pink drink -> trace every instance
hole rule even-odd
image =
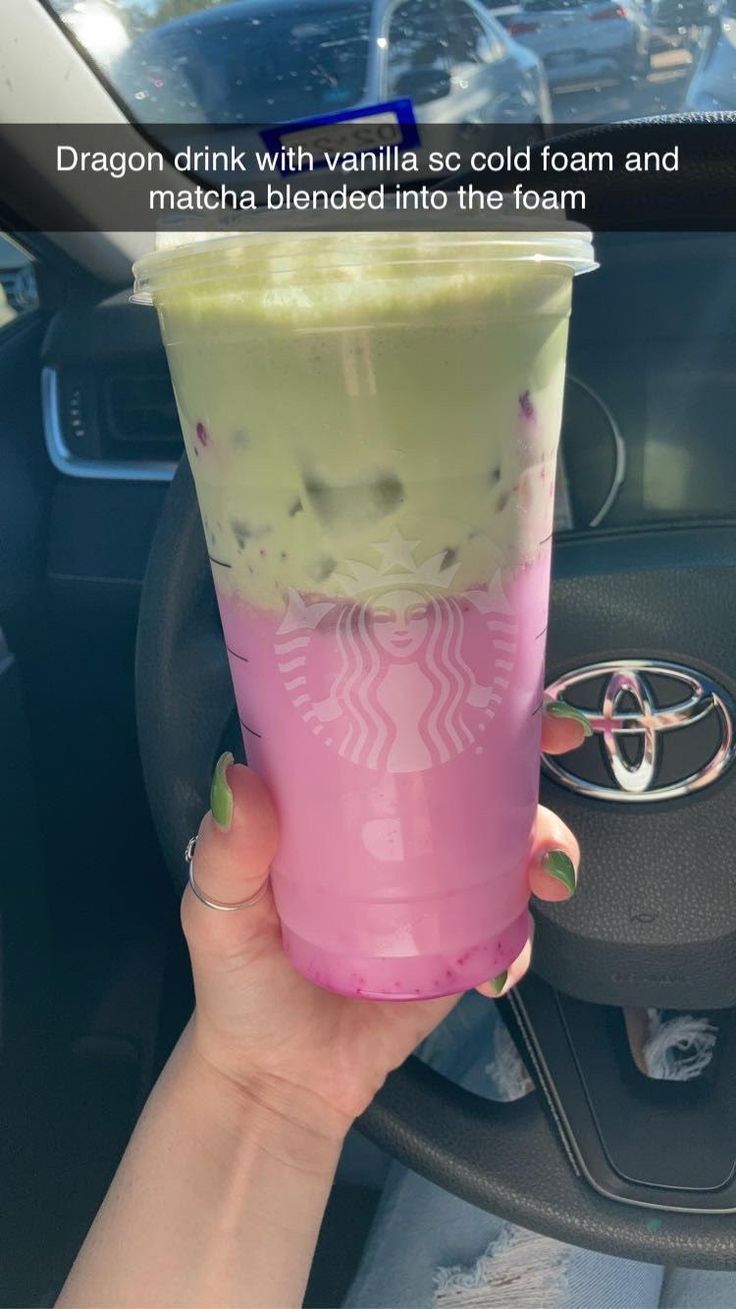
[[[136,272],[159,309],[185,440],[200,503],[248,759],[269,785],[281,815],[281,841],[271,874],[287,952],[296,967],[319,985],[353,996],[400,999],[459,993],[503,971],[523,948],[528,932],[526,868],[536,805],[554,484],[572,275],[593,262],[587,233],[545,235],[371,234],[229,238],[150,257]]]

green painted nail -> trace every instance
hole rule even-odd
[[[508,970],[505,970],[490,980],[490,985],[495,995],[499,996],[502,992],[508,980]]]
[[[213,776],[210,797],[210,805],[213,818],[218,827],[223,831],[228,831],[231,825],[233,809],[233,794],[227,779],[227,770],[234,762],[234,756],[227,750],[218,759]]]
[[[542,859],[542,866],[548,874],[563,884],[571,894],[575,891],[577,878],[575,866],[567,853],[561,850],[549,850]]]
[[[586,737],[592,736],[593,730],[590,724],[582,711],[562,701],[550,701],[545,704],[544,712],[553,717],[570,719],[579,723],[583,728]]]

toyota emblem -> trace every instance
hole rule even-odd
[[[576,770],[558,757],[543,756],[543,767],[552,778],[581,795],[613,802],[659,801],[684,796],[712,784],[733,763],[736,752],[734,733],[736,705],[732,696],[709,677],[673,662],[625,659],[588,665],[558,678],[546,691],[547,697],[576,707],[585,716],[594,736],[585,748],[600,751],[600,759],[584,754]],[[685,750],[682,774],[661,781],[663,746],[670,733],[685,733],[707,720],[708,731],[704,745],[702,733],[693,739],[695,759]],[[662,678],[670,691],[664,704],[656,692]],[[586,759],[592,765],[587,771],[599,774],[598,780],[584,776]],[[681,688],[682,695],[671,702],[673,689]],[[601,771],[608,781],[601,781]]]

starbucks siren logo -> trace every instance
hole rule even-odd
[[[377,568],[359,561],[347,561],[351,576],[337,575],[346,598],[308,600],[292,588],[287,592],[288,606],[275,641],[278,666],[293,704],[313,733],[353,763],[394,773],[417,772],[444,763],[470,748],[483,753],[483,737],[508,687],[514,659],[517,623],[497,573],[488,585],[453,595],[445,594],[460,564],[446,565],[446,550],[417,565],[413,557],[419,541],[406,540],[394,529],[389,540],[373,547],[382,559]]]

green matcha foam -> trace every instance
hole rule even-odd
[[[267,609],[280,607],[287,587],[306,593],[350,594],[357,567],[376,571],[376,588],[388,540],[408,583],[430,559],[447,593],[458,593],[534,557],[551,527],[554,462],[560,423],[572,274],[580,267],[593,265],[588,235],[505,233],[284,234],[229,237],[156,253],[136,265],[137,295],[153,302],[159,311],[188,455],[192,466],[217,585]]]
[[[220,308],[237,297],[239,310],[267,325],[333,321],[359,317],[367,311],[389,311],[395,307],[425,309],[435,304],[464,304],[493,294],[499,303],[506,297],[517,312],[519,295],[528,284],[530,265],[541,271],[572,274],[595,266],[589,234],[583,228],[543,233],[502,231],[492,233],[462,232],[274,232],[211,237],[160,250],[137,262],[134,300],[164,308],[192,297],[202,307],[213,299]]]

